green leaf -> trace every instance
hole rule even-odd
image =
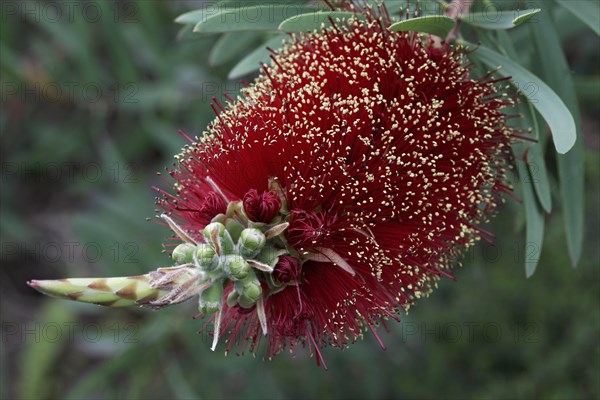
[[[415,11],[419,16],[430,15],[442,15],[448,7],[448,3],[443,0],[367,0],[363,0],[364,4],[374,7],[374,8],[384,4],[388,13],[393,20],[399,20],[404,19],[406,15],[415,15]]]
[[[511,29],[529,20],[541,11],[540,9],[529,9],[525,10],[498,10],[469,13],[460,19],[467,24],[486,29]]]
[[[388,30],[397,31],[417,31],[432,34],[442,38],[445,38],[455,26],[456,21],[450,17],[433,15],[435,16],[425,16],[413,18],[398,22],[390,26]]]
[[[545,163],[543,153],[544,149],[543,144],[539,142],[531,145],[528,149],[525,156],[529,172],[538,200],[546,213],[550,213],[552,210],[552,203],[550,186],[547,169]]]
[[[547,169],[544,158],[545,140],[545,135],[540,133],[539,125],[533,107],[530,102],[528,105],[529,112],[526,116],[527,120],[527,126],[531,126],[535,136],[538,142],[529,146],[525,155],[527,164],[537,198],[545,212],[550,213],[552,209],[552,203],[550,186]]]
[[[559,154],[564,154],[572,148],[576,139],[576,126],[572,114],[558,95],[546,84],[536,76],[515,62],[490,49],[483,46],[476,46],[467,42],[461,41],[468,48],[476,51],[472,55],[492,68],[501,67],[498,71],[500,75],[511,78],[512,83],[524,94],[548,124],[551,130],[556,150]]]
[[[600,2],[593,0],[554,0],[559,4],[578,18],[587,25],[598,35],[600,35]]]
[[[259,39],[261,35],[259,32],[229,32],[222,35],[213,46],[209,55],[209,63],[214,66],[218,66],[226,63],[236,58],[239,54],[243,53]]]
[[[544,153],[546,146],[546,134],[541,132],[535,110],[531,102],[527,102],[527,107],[521,106],[519,111],[523,116],[521,122],[523,130],[531,128],[537,142],[523,146],[523,154],[521,154],[527,164],[531,178],[538,200],[545,212],[550,213],[552,208],[552,201],[548,173],[545,163],[544,157]],[[514,59],[518,58],[515,47],[506,31],[496,31],[497,41],[497,46],[509,57]]]
[[[183,370],[178,362],[172,361],[167,365],[166,363],[163,367],[167,382],[173,393],[177,399],[188,399],[199,398],[198,394],[194,392],[193,388],[190,386],[189,381],[186,377]]]
[[[536,199],[533,184],[534,179],[531,175],[528,168],[523,161],[517,161],[517,166],[522,184],[523,194],[523,200],[525,205],[526,221],[526,242],[524,250],[524,258],[526,277],[529,278],[534,274],[541,254],[544,232],[544,214]]]
[[[194,32],[208,33],[238,31],[261,31],[276,30],[281,22],[293,16],[300,14],[312,13],[316,10],[311,7],[303,6],[266,4],[268,5],[247,6],[243,6],[232,8],[225,8],[221,9],[216,13],[206,17],[195,25]]]
[[[584,151],[579,119],[579,109],[570,70],[561,46],[550,12],[546,12],[541,15],[540,22],[533,30],[533,34],[541,69],[544,76],[549,85],[555,90],[565,102],[572,114],[577,116],[575,128],[576,140],[572,149],[566,154],[557,156],[560,191],[563,209],[563,215],[567,239],[567,243],[572,265],[576,267],[581,256],[584,228],[584,171],[583,167]]]
[[[204,9],[199,9],[187,12],[183,14],[178,16],[175,20],[176,23],[187,25],[194,25],[203,20],[208,16],[207,12],[208,8],[202,8]]]
[[[229,8],[234,8],[243,3],[239,0],[224,0],[222,1],[218,1],[211,4],[204,4],[202,8],[190,11],[180,15],[175,19],[175,22],[186,25],[194,25],[219,12],[220,9]]]
[[[335,21],[357,17],[360,18],[365,18],[352,12],[340,11],[319,11],[315,12],[307,13],[294,16],[285,20],[279,25],[278,29],[285,32],[303,32],[321,29],[323,24],[327,27],[331,25],[330,18]]]
[[[24,350],[20,352],[21,361],[20,365],[27,373],[20,378],[19,385],[19,392],[17,397],[24,398],[38,399],[48,397],[49,389],[53,383],[53,370],[60,364],[61,356],[61,350],[68,345],[67,340],[61,337],[61,329],[75,318],[72,312],[61,302],[48,302],[35,319],[44,327],[48,327],[52,329],[37,329],[37,339],[24,341]]]
[[[526,241],[523,250],[524,263],[526,276],[528,278],[534,274],[541,255],[545,226],[544,213],[536,196],[535,182],[540,180],[538,175],[532,173],[532,169],[530,163],[527,158],[533,146],[528,145],[524,140],[513,144],[512,149],[515,158],[515,162],[522,191],[522,198],[525,208],[526,230]],[[518,121],[521,128],[526,129],[532,124],[531,115],[525,104],[521,103],[518,107],[519,113],[525,116]]]
[[[244,58],[229,72],[228,79],[235,79],[258,70],[261,62],[266,63],[270,61],[271,52],[267,50],[267,47],[274,49],[281,47],[283,40],[288,36],[284,35],[279,35],[258,47],[254,51]]]

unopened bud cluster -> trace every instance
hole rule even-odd
[[[172,258],[179,265],[192,264],[202,271],[198,285],[204,288],[199,295],[199,311],[209,314],[221,310],[225,288],[231,281],[233,288],[225,298],[229,307],[239,306],[243,308],[253,308],[264,293],[261,281],[265,282],[265,289],[280,286],[281,282],[261,275],[271,275],[281,255],[287,254],[278,229],[282,232],[287,225],[267,225],[263,223],[254,224],[249,221],[244,221],[244,226],[238,219],[220,216],[216,218],[201,231],[205,242],[197,244],[186,242],[179,245],[172,251]],[[241,209],[240,203],[233,206]]]
[[[43,293],[79,301],[108,306],[140,305],[157,309],[186,301],[197,295],[199,299],[199,311],[206,314],[215,314],[215,334],[212,349],[216,347],[224,302],[230,307],[238,307],[249,310],[255,307],[264,335],[268,334],[264,301],[270,294],[282,290],[287,284],[298,283],[298,275],[290,272],[299,272],[286,265],[300,266],[299,261],[290,265],[290,250],[283,235],[289,225],[284,214],[279,212],[284,207],[276,194],[258,194],[251,192],[244,201],[234,201],[227,204],[226,212],[217,214],[202,231],[200,237],[190,235],[170,217],[164,214],[160,216],[183,242],[174,248],[171,255],[176,265],[158,269],[143,275],[131,277],[88,278],[39,281],[31,281],[30,285]],[[251,219],[250,215],[255,216],[258,220]],[[280,262],[284,257],[286,262]]]

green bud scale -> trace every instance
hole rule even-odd
[[[221,309],[223,293],[223,283],[220,281],[215,282],[201,293],[199,299],[199,311],[207,314],[211,314],[216,312]]]

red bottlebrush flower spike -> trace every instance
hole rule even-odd
[[[261,305],[241,307],[235,290],[216,319],[215,336],[229,336],[227,351],[238,345],[238,351],[255,350],[266,332],[266,357],[301,343],[317,351],[327,345],[343,347],[358,339],[367,327],[375,333],[374,327],[389,317],[397,319],[398,311],[411,305],[416,298],[428,295],[441,276],[451,276],[450,270],[461,251],[475,243],[483,232],[476,226],[486,221],[501,200],[498,193],[508,191],[505,181],[506,160],[512,133],[501,110],[512,102],[491,80],[472,80],[463,50],[431,48],[418,34],[388,32],[389,19],[367,11],[368,21],[352,19],[315,33],[294,35],[252,85],[242,90],[243,97],[227,105],[197,143],[188,146],[179,158],[180,164],[172,175],[178,180],[176,202],[167,197],[159,203],[187,229],[195,233],[205,227],[190,216],[188,209],[205,196],[203,187],[215,187],[232,203],[241,201],[248,220],[234,216],[241,225],[268,224],[264,229],[273,257],[262,257],[257,278],[262,286]]]
[[[490,79],[471,79],[463,49],[431,48],[419,34],[389,32],[389,19],[366,10],[366,21],[355,17],[314,33],[294,35],[255,81],[242,91],[243,96],[224,107],[217,102],[220,112],[201,139],[186,146],[170,173],[176,193],[161,192],[162,218],[182,241],[171,253],[176,265],[136,277],[45,281],[33,281],[30,285],[45,293],[98,304],[116,306],[135,304],[158,308],[198,297],[201,315],[212,315],[214,351],[220,338],[227,337],[227,350],[256,352],[262,341],[267,358],[287,348],[293,351],[298,344],[309,347],[321,362],[320,348],[327,346],[345,347],[360,338],[367,328],[378,338],[375,327],[410,306],[416,298],[427,296],[442,276],[452,277],[450,270],[462,252],[478,240],[484,231],[477,226],[487,220],[501,200],[500,193],[509,191],[504,178],[512,133],[501,110],[512,102]]]

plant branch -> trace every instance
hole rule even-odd
[[[460,28],[461,22],[459,18],[468,13],[471,6],[475,0],[452,0],[446,7],[444,13],[445,16],[455,19],[457,22],[455,28],[449,33],[445,39],[437,36],[432,35],[431,40],[432,46],[437,47],[441,47],[443,41],[448,42],[452,41],[458,34]]]
[[[474,1],[475,0],[452,0],[445,12],[445,15],[458,21],[457,22],[455,27],[448,35],[445,40],[446,42],[450,42],[457,36],[460,29],[461,21],[458,19],[468,13],[470,8]]]

